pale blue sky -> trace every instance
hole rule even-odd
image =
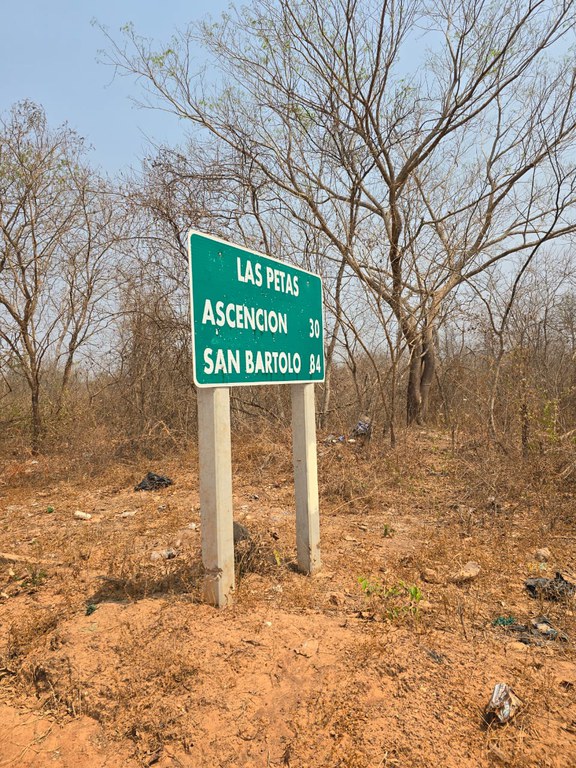
[[[112,35],[120,40],[120,27],[127,22],[133,22],[136,32],[161,42],[168,40],[174,31],[208,15],[216,17],[230,6],[230,0],[97,0],[0,0],[0,17],[2,21],[2,42],[0,46],[0,111],[4,116],[14,102],[28,98],[42,105],[52,126],[67,122],[94,147],[90,156],[94,164],[111,174],[136,163],[145,152],[148,137],[158,141],[178,142],[183,126],[167,115],[134,107],[129,97],[138,95],[137,85],[129,78],[114,77],[111,68],[97,62],[98,52],[108,44],[100,29],[91,24],[92,18],[107,27]]]

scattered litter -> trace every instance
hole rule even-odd
[[[481,566],[475,562],[471,561],[466,563],[460,571],[452,576],[450,580],[452,583],[459,584],[463,584],[473,580],[481,573]]]
[[[97,605],[93,604],[89,604],[86,609],[85,615],[87,616],[91,616],[97,609]]]
[[[130,518],[135,516],[137,511],[133,510],[124,510],[120,515],[121,518]]]
[[[500,616],[493,620],[492,625],[501,627],[507,631],[519,634],[518,641],[524,645],[541,644],[542,640],[552,641],[559,640],[564,642],[568,642],[568,636],[554,626],[548,617],[544,616],[539,616],[531,620],[530,625],[517,623],[513,616],[505,617]]]
[[[539,562],[546,562],[550,560],[551,556],[550,548],[541,548],[535,551],[534,555],[534,559]]]
[[[156,561],[163,559],[169,560],[177,557],[177,551],[171,548],[159,551],[152,551],[150,558],[151,560]]]
[[[193,531],[197,530],[199,528],[198,524],[194,523],[190,523],[187,525],[187,529],[189,529]]]
[[[507,722],[514,717],[522,705],[522,702],[508,685],[503,683],[498,683],[494,688],[491,698],[485,710],[485,714],[494,716],[503,724]]]
[[[558,639],[564,642],[568,642],[568,636],[553,626],[552,622],[545,616],[541,616],[531,620],[532,627],[532,631],[535,632],[549,640],[554,640]]]
[[[92,515],[89,513],[84,512],[79,510],[78,510],[74,512],[74,518],[82,520],[88,520],[92,519]]]
[[[507,627],[517,625],[515,617],[511,615],[507,616],[508,617],[503,616],[499,616],[495,618],[492,622],[492,626]]]
[[[551,579],[540,577],[529,578],[525,582],[525,586],[532,598],[541,598],[554,601],[573,596],[576,591],[576,586],[564,579],[560,572],[556,572],[555,578]]]
[[[371,419],[365,416],[361,416],[357,424],[351,432],[351,438],[363,437],[370,438],[372,429],[371,423]]]
[[[323,443],[329,445],[340,443],[345,443],[346,439],[344,435],[337,436],[333,434],[331,434],[326,437]]]
[[[133,487],[135,491],[152,491],[167,487],[173,484],[172,480],[166,476],[156,474],[152,472],[148,472],[141,482],[137,486]]]

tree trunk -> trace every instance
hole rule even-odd
[[[408,387],[407,392],[407,424],[410,425],[414,423],[421,424],[421,410],[422,406],[421,385],[422,351],[422,342],[419,340],[411,346]]]
[[[334,326],[329,343],[325,351],[325,379],[323,396],[319,419],[319,426],[322,430],[326,427],[332,391],[331,390],[332,362],[336,344],[342,321],[341,291],[342,287],[342,281],[346,264],[346,260],[342,259],[337,276],[335,294],[335,319]]]
[[[414,343],[410,345],[411,352],[410,356],[409,377],[407,393],[407,421],[408,425],[415,423],[420,425],[425,423],[428,417],[430,391],[436,370],[436,356],[434,335],[432,326],[427,326]]]
[[[424,333],[424,338],[422,358],[422,365],[420,382],[421,394],[421,421],[425,423],[428,417],[430,392],[436,369],[436,355],[433,331],[431,327],[427,327]]]
[[[40,406],[40,401],[39,382],[34,380],[31,384],[31,414],[32,418],[31,429],[31,450],[33,455],[37,455],[40,451],[43,427]]]

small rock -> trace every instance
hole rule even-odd
[[[78,510],[74,512],[74,518],[82,520],[89,520],[93,517],[90,513],[88,513],[82,511]]]
[[[251,541],[252,537],[249,531],[246,527],[235,521],[234,520],[233,527],[233,537],[234,545],[236,545],[243,541]]]
[[[424,581],[428,583],[437,584],[441,583],[441,579],[437,571],[431,568],[424,568],[421,573],[421,577]]]
[[[130,518],[135,516],[137,511],[133,510],[124,510],[120,515],[121,518]]]
[[[431,612],[434,608],[434,604],[429,601],[425,600],[421,600],[417,605],[417,610],[422,613],[427,613]]]
[[[535,551],[534,555],[534,559],[539,562],[545,562],[549,561],[551,557],[551,553],[548,547],[544,547],[546,548],[541,548]]]
[[[481,566],[477,563],[469,560],[460,571],[451,577],[451,582],[457,584],[463,584],[472,581],[477,578],[481,571]]]
[[[316,654],[318,653],[319,647],[319,641],[313,639],[309,639],[304,642],[300,647],[294,649],[295,654],[301,656],[308,658],[312,658]]]
[[[152,551],[150,558],[151,560],[156,561],[163,559],[170,560],[168,559],[173,559],[177,556],[177,552],[173,548],[169,548],[164,550],[158,551]]]
[[[187,529],[194,531],[198,529],[199,528],[198,524],[194,523],[190,523],[189,525],[188,523]]]
[[[527,644],[520,641],[513,641],[506,646],[509,651],[526,653],[528,646]]]
[[[0,598],[5,599],[9,599],[9,597],[8,593],[4,592],[0,592]]]

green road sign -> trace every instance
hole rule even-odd
[[[194,380],[198,387],[232,386],[277,383],[304,383],[324,380],[324,365],[322,284],[319,276],[255,252],[191,230],[188,237],[189,246],[194,367]]]

